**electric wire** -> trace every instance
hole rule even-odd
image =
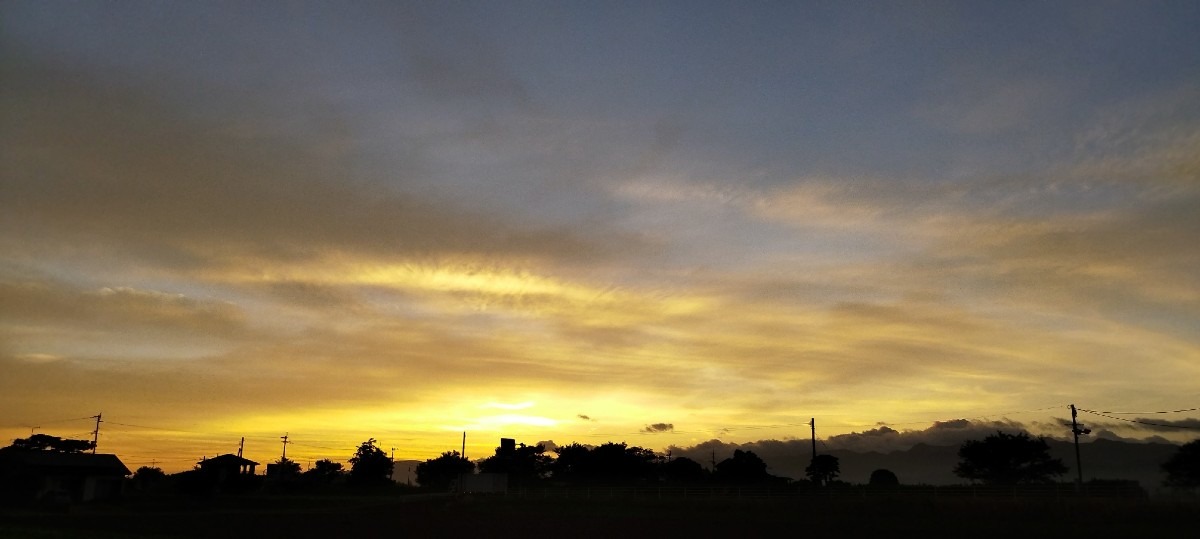
[[[1117,417],[1103,413],[1079,408],[1079,411],[1111,419],[1133,423],[1167,428],[1171,428],[1193,430],[1200,430],[1200,426],[1178,425],[1173,425],[1136,420]]]
[[[1098,411],[1093,411],[1089,410],[1089,412],[1096,413],[1101,413],[1117,415],[1135,415],[1158,414],[1167,414],[1194,411],[1200,410],[1200,407],[1196,408],[1192,408],[1164,411],[1129,412]]]

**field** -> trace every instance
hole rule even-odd
[[[815,534],[848,537],[924,535],[934,537],[1039,537],[1135,535],[1145,537],[1173,537],[1195,528],[1200,507],[1195,500],[1157,500],[886,497],[866,498],[785,497],[761,499],[739,498],[585,498],[494,496],[339,496],[333,497],[259,496],[202,500],[129,500],[116,504],[78,506],[56,510],[7,510],[0,514],[0,538],[280,537],[294,539],[312,537],[564,537],[568,539],[592,537],[754,537]]]

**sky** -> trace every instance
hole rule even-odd
[[[40,433],[84,438],[102,413],[99,450],[173,471],[246,444],[246,456],[267,463],[286,449],[294,460],[345,459],[368,437],[400,458],[422,460],[464,446],[470,459],[489,455],[501,437],[560,443],[622,441],[651,449],[808,438],[813,417],[822,439],[890,429],[918,434],[953,421],[1017,422],[1040,434],[1063,437],[1068,403],[1110,416],[1080,415],[1118,438],[1186,441],[1195,438],[1197,412],[1151,413],[1200,408],[1200,32],[1200,4],[1193,2],[208,2],[3,1],[0,14],[0,440]],[[1171,429],[1129,422],[1140,417],[1186,427]]]

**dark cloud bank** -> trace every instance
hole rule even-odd
[[[957,450],[964,441],[983,438],[998,431],[1009,433],[1043,429],[1013,421],[976,421],[958,419],[938,422],[923,430],[898,431],[887,426],[817,440],[817,453],[838,456],[842,479],[852,483],[866,483],[872,471],[882,468],[892,470],[904,484],[959,484],[967,482],[951,472],[958,461]],[[1085,479],[1131,479],[1150,489],[1160,487],[1164,478],[1159,466],[1177,450],[1177,446],[1160,437],[1124,438],[1096,423],[1096,433],[1081,448]],[[710,468],[712,462],[730,457],[735,449],[753,451],[768,464],[770,474],[801,479],[811,457],[812,447],[810,439],[767,440],[738,444],[713,439],[690,447],[668,447],[673,457],[688,457]],[[1062,438],[1047,437],[1053,456],[1061,459],[1071,470],[1062,478],[1068,480],[1076,474],[1073,445],[1065,434]],[[1177,426],[1199,423],[1196,418],[1168,422]]]

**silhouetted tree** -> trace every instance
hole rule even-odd
[[[423,487],[439,490],[448,490],[461,474],[471,474],[475,468],[475,464],[463,457],[456,451],[443,452],[439,457],[418,464],[415,470],[417,482]]]
[[[392,472],[394,463],[383,450],[375,446],[376,441],[373,437],[362,443],[356,451],[355,455],[348,459],[351,464],[348,482],[352,484],[362,486],[380,485],[390,483],[389,477]]]
[[[767,467],[766,463],[752,451],[735,450],[732,457],[726,459],[716,464],[716,468],[713,475],[715,479],[723,482],[741,484],[765,482],[771,480],[772,476],[766,472]]]
[[[281,457],[282,458],[273,463],[274,477],[278,479],[290,478],[298,476],[301,472],[301,468],[300,464],[292,460]]]
[[[549,466],[552,477],[557,481],[577,482],[590,479],[590,461],[592,448],[574,442],[568,445],[557,447],[554,451],[557,456]]]
[[[681,457],[670,460],[661,466],[661,474],[664,480],[670,483],[696,483],[704,481],[707,477],[708,473],[700,463],[686,457]]]
[[[12,444],[2,450],[19,450],[48,451],[64,453],[80,453],[92,450],[94,446],[93,441],[68,439],[44,434],[35,434],[27,438],[19,438],[14,440]]]
[[[899,485],[899,480],[895,473],[886,469],[877,469],[872,472],[869,479],[869,485],[875,487],[891,487]]]
[[[1168,486],[1187,488],[1200,487],[1200,438],[1187,443],[1180,447],[1175,454],[1162,465],[1162,470],[1169,475],[1164,483]]]
[[[302,476],[305,480],[313,483],[326,484],[332,483],[343,475],[343,463],[335,462],[329,459],[322,459],[315,462],[312,468],[303,472]]]
[[[142,466],[137,469],[132,476],[130,481],[134,489],[142,491],[149,490],[165,482],[166,475],[161,468],[146,466]]]
[[[815,456],[805,470],[806,475],[818,486],[830,484],[840,473],[840,468],[839,459],[832,455],[822,454]]]
[[[1049,446],[1043,438],[1031,438],[1029,434],[1024,432],[1014,435],[998,432],[994,435],[989,435],[983,441],[971,440],[964,443],[958,451],[960,461],[954,470],[955,475],[993,485],[1010,485],[1044,483],[1052,482],[1054,477],[1065,473],[1067,469],[1060,459],[1052,458],[1049,454]]]
[[[656,475],[655,465],[658,457],[650,450],[635,446],[630,447],[623,443],[608,442],[591,450],[588,461],[589,466],[588,475],[593,479],[601,479],[617,483],[640,482],[654,479]]]
[[[497,446],[495,454],[480,461],[478,465],[480,471],[486,473],[503,473],[508,474],[510,483],[518,485],[531,483],[539,481],[548,474],[551,458],[545,454],[545,449],[543,445],[529,446],[520,443],[517,447],[510,449]]]

